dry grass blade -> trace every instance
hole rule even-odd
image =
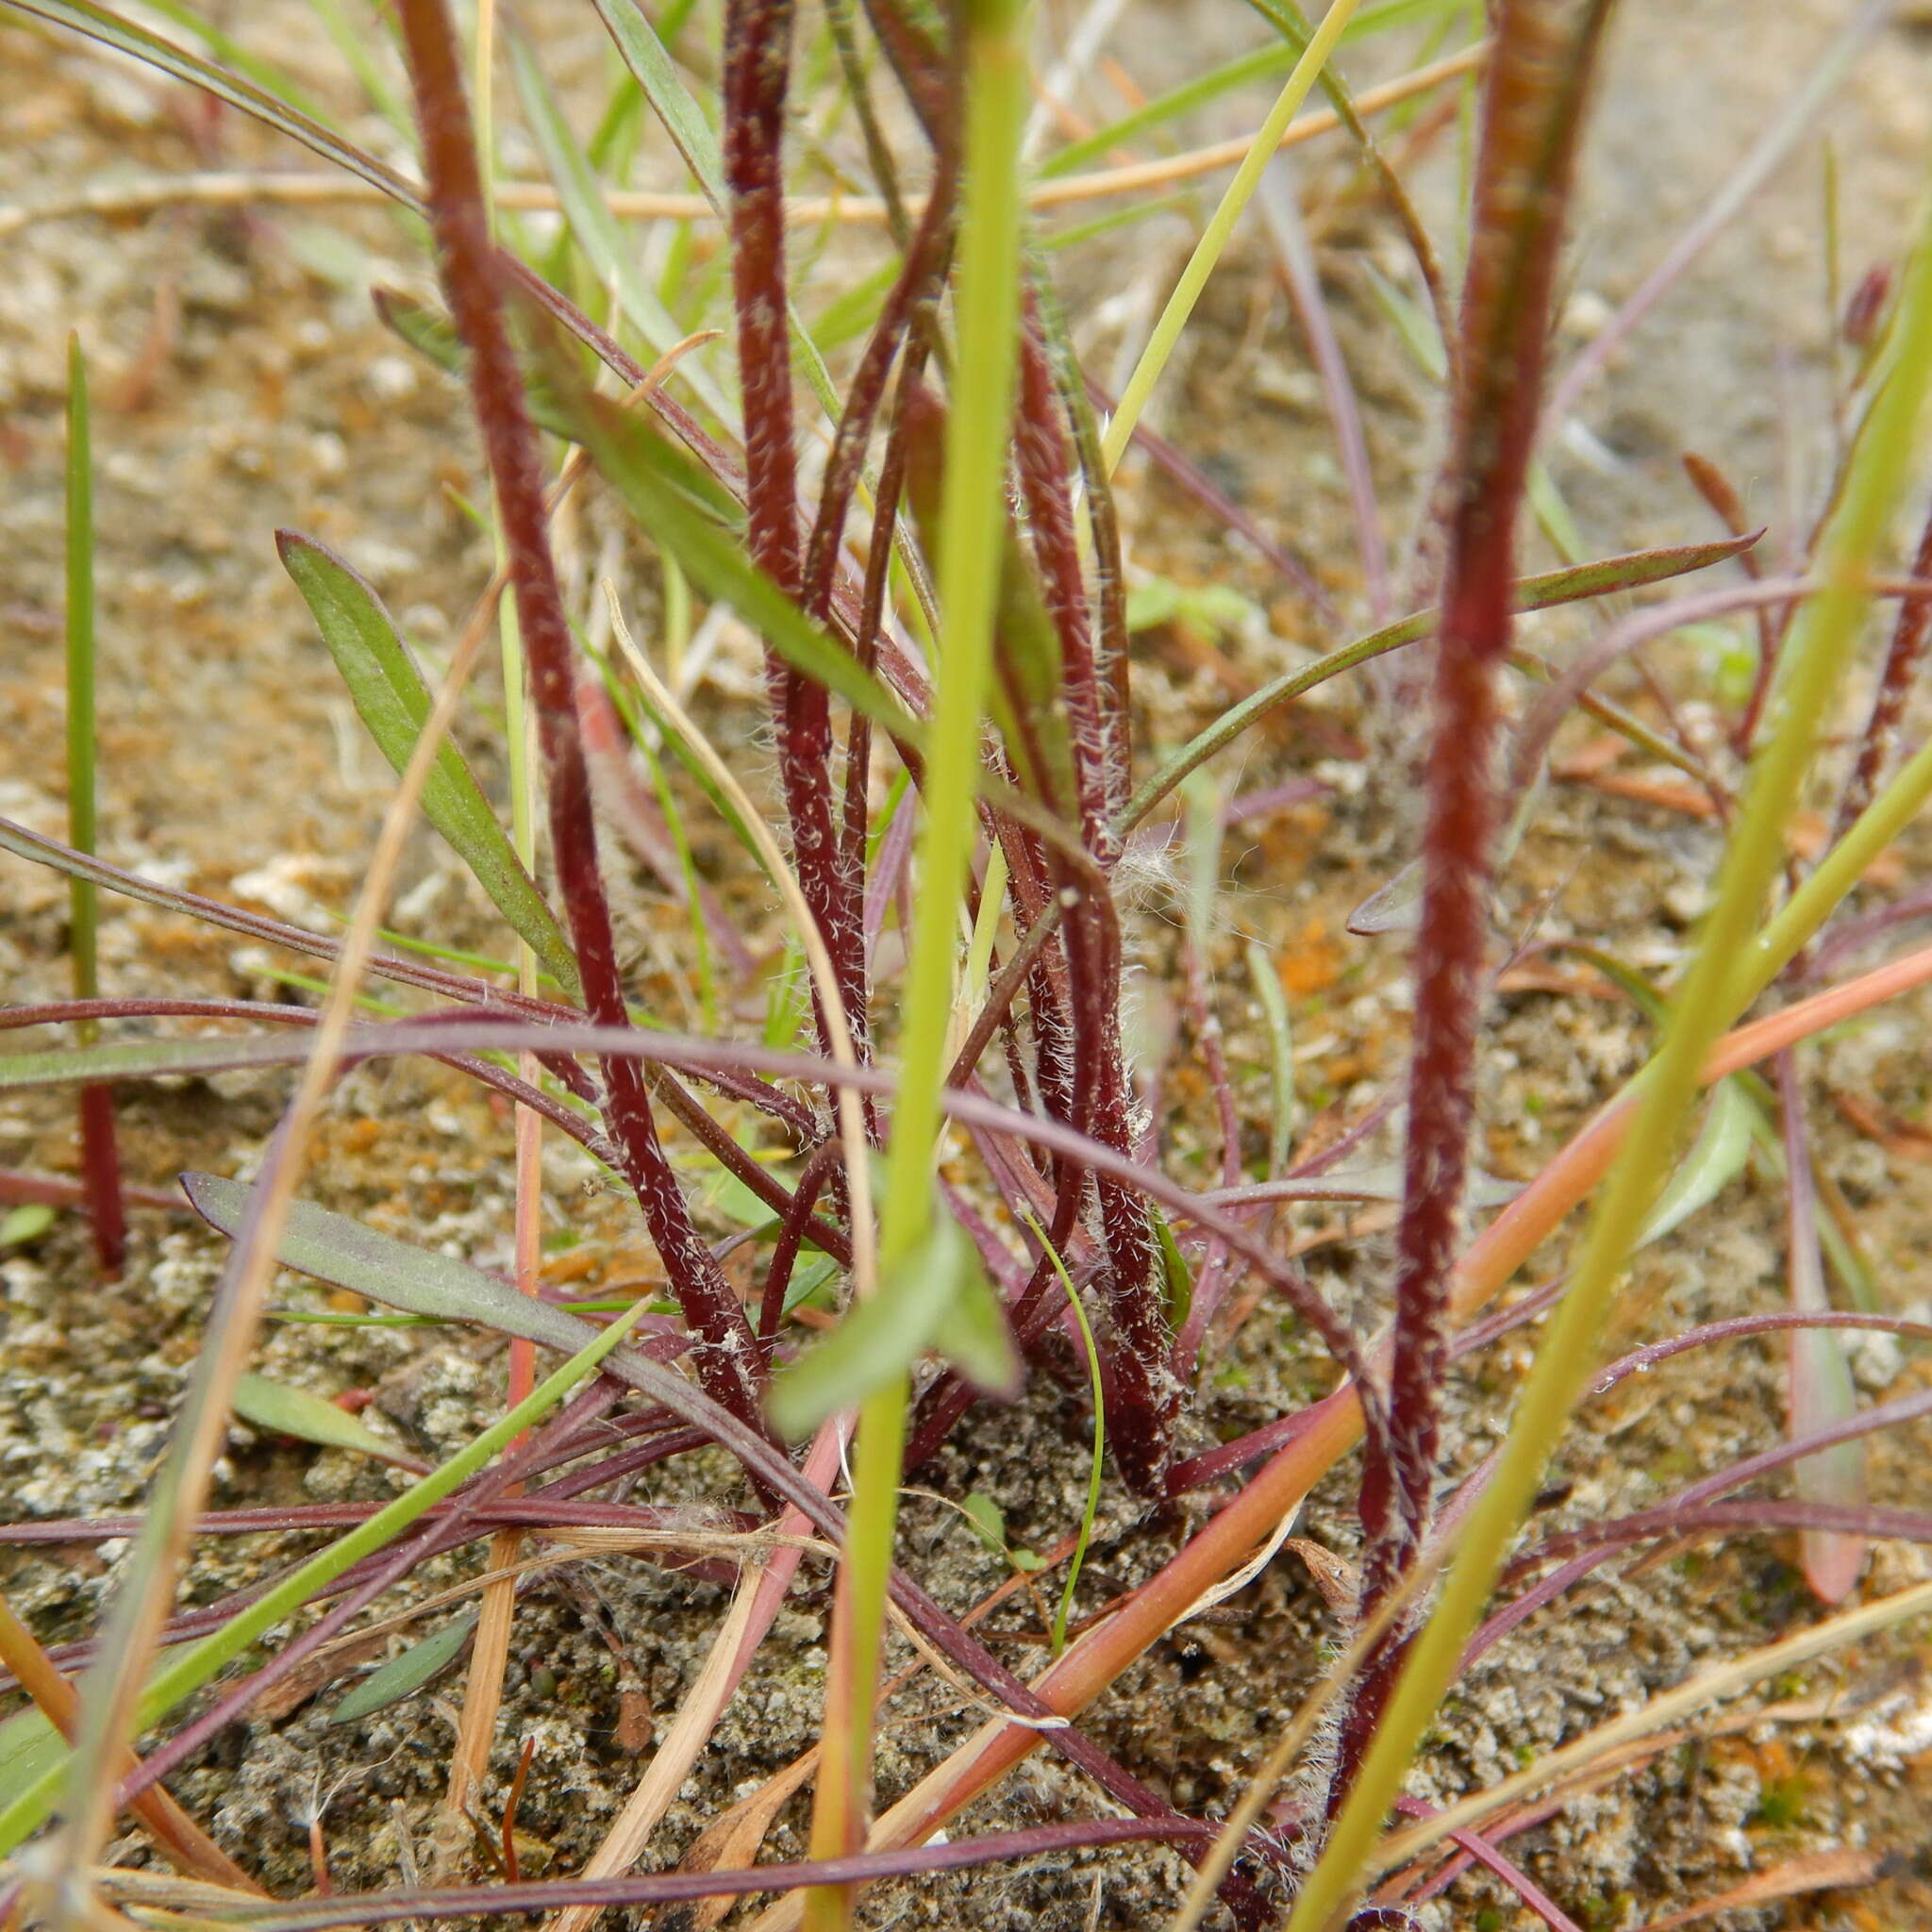
[[[1642,1932],[1672,1932],[1728,1913],[1826,1890],[1854,1890],[1877,1880],[1890,1862],[1889,1854],[1874,1850],[1846,1847],[1792,1858],[1686,1907],[1647,1922]]]
[[[696,1872],[725,1869],[753,1863],[778,1813],[817,1770],[818,1753],[815,1746],[711,1822],[693,1842],[678,1869]],[[733,1900],[714,1897],[695,1905],[689,1917],[664,1932],[710,1932],[732,1909]]]
[[[355,175],[277,171],[204,171],[135,180],[107,182],[42,202],[0,205],[0,241],[40,222],[91,215],[124,218],[178,205],[234,207],[257,203],[302,206],[376,205],[394,198],[391,190]],[[1236,166],[1250,143],[1234,140],[1167,158],[1036,183],[1027,192],[1027,206],[1037,211],[1144,192]],[[1481,69],[1488,46],[1481,44],[1431,62],[1355,97],[1357,112],[1380,113]],[[610,189],[604,199],[612,216],[638,221],[717,221],[719,212],[708,196],[693,192]],[[885,198],[862,194],[788,197],[783,206],[788,224],[805,228],[835,224],[884,225],[891,216]],[[493,184],[493,206],[507,211],[554,213],[561,208],[558,192],[550,183],[510,180]],[[1289,125],[1280,145],[1285,151],[1336,132],[1344,125],[1331,109],[1303,115]]]
[[[1925,1583],[1866,1605],[1715,1667],[1549,1754],[1524,1770],[1444,1809],[1424,1823],[1388,1836],[1375,1844],[1372,1857],[1373,1873],[1388,1872],[1445,1839],[1455,1829],[1476,1825],[1537,1790],[1587,1768],[1606,1754],[1674,1724],[1711,1703],[1932,1610],[1932,1583]]]
[[[129,1806],[167,1857],[185,1876],[258,1897],[269,1894],[217,1846],[163,1787],[142,1791]],[[72,1741],[76,1726],[79,1701],[70,1683],[50,1661],[42,1646],[7,1603],[0,1598],[0,1659],[56,1730]],[[135,1769],[139,1761],[131,1750],[124,1753],[120,1776]]]

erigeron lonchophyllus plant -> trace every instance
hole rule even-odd
[[[414,146],[405,173],[352,141],[297,79],[185,5],[161,8],[175,35],[73,0],[9,0],[13,12],[119,50],[306,147],[332,172],[89,187],[11,224],[139,210],[174,199],[376,198],[427,231],[439,292],[374,291],[409,346],[466,388],[493,567],[433,681],[370,585],[330,547],[296,530],[274,541],[363,724],[398,777],[340,934],[308,931],[120,870],[94,855],[92,453],[84,362],[75,347],[68,398],[69,841],[0,822],[0,844],[72,880],[75,998],[7,1013],[9,1027],[65,1030],[0,1061],[0,1086],[79,1089],[82,1177],[0,1175],[14,1207],[1,1239],[42,1238],[50,1208],[85,1211],[101,1270],[122,1265],[122,1202],[108,1082],[284,1064],[300,1070],[253,1179],[184,1175],[186,1196],[231,1239],[203,1343],[140,1519],[12,1524],[13,1542],[133,1538],[98,1631],[53,1651],[0,1613],[0,1660],[30,1701],[0,1726],[0,1919],[90,1923],[144,1899],[265,1929],[549,1912],[575,1932],[607,1907],[778,1894],[758,1923],[848,1926],[868,1882],[1140,1840],[1168,1843],[1195,1868],[1176,1925],[1402,1924],[1474,1859],[1549,1925],[1575,1923],[1501,1849],[1613,1749],[1932,1606],[1920,1585],[1729,1659],[1635,1713],[1441,1810],[1404,1796],[1403,1780],[1458,1667],[1630,1547],[1793,1531],[1826,1603],[1855,1591],[1874,1540],[1932,1541],[1932,1518],[1873,1503],[1863,1441],[1926,1412],[1916,1396],[1860,1408],[1845,1333],[1927,1330],[1882,1310],[1807,1124],[1804,1045],[1932,977],[1932,955],[1833,977],[1853,947],[1910,909],[1842,915],[1871,865],[1932,791],[1932,749],[1895,755],[1925,635],[1924,541],[1889,577],[1932,370],[1932,248],[1907,237],[1895,277],[1859,292],[1840,393],[1842,450],[1795,567],[1774,575],[1723,469],[1690,458],[1690,480],[1725,527],[1675,547],[1591,559],[1538,453],[1587,378],[1783,155],[1868,31],[1861,20],[1715,206],[1554,387],[1545,377],[1578,151],[1612,0],[1505,0],[1457,46],[1468,9],[1429,0],[1334,1],[1320,20],[1255,1],[1277,39],[1049,150],[1029,79],[1097,49],[1077,30],[1063,50],[1022,0],[593,0],[611,52],[608,100],[586,142],[546,73],[546,15],[405,0],[368,36],[316,1],[381,114]],[[1270,1060],[1257,1174],[1211,974],[1231,803],[1205,774],[1255,724],[1373,659],[1430,693],[1417,798],[1420,869],[1362,923],[1413,931],[1413,1045],[1405,1081],[1329,1147],[1300,1153],[1291,1016],[1263,948],[1248,948]],[[586,1546],[664,1562],[731,1591],[731,1607],[628,1802],[575,1874],[524,1874],[516,1822],[528,1751],[492,1819],[484,1807],[519,1577],[581,1560]],[[444,1800],[425,1855],[381,1893],[332,1896],[319,1807],[311,1845],[318,1899],[274,1899],[162,1783],[297,1673],[341,1674],[384,1619],[423,1630],[340,1708],[344,1721],[417,1693],[468,1651]],[[1178,1623],[1242,1586],[1273,1557],[1315,1483],[1353,1457],[1360,1561],[1333,1574],[1339,1655],[1224,1818],[1189,1816],[1078,1723],[1080,1712]],[[1142,417],[1244,222],[1264,231],[1300,319],[1338,441],[1371,630],[1341,637],[1331,592]],[[1501,935],[1498,893],[1560,725],[1591,716],[1674,769],[1724,828],[1715,896],[1682,972],[1653,985],[1603,947]],[[1128,566],[1114,478],[1131,447],[1224,525],[1329,625],[1328,647],[1231,706],[1178,749],[1139,746]],[[302,1197],[330,1089],[363,1060],[427,1056],[513,1110],[517,1134],[514,1280],[380,1233]],[[989,1497],[947,1498],[1012,1569],[1008,1590],[1066,1566],[1043,1674],[1027,1683],[920,1585],[895,1529],[901,1498],[984,1403],[1057,1377],[1090,1410],[1085,1519],[1043,1553],[1011,1544]],[[1520,1541],[1572,1410],[1682,1351],[1782,1337],[1790,1352],[1790,1440],[1636,1516]],[[1657,1027],[1651,1061],[1480,1228],[1473,1227],[1474,1097],[1498,972],[1557,943],[1578,951]],[[465,1324],[509,1339],[505,1412],[432,1468],[305,1392],[250,1373],[277,1265],[427,1324]],[[1390,317],[1440,389],[1446,434],[1405,557],[1393,558],[1304,211],[1274,156],[1309,141],[1353,142],[1363,183],[1411,258],[1407,291],[1378,283]],[[789,1593],[832,1567],[822,1739],[809,1758],[716,1821],[716,1855],[644,1873],[658,1828],[751,1666]],[[1755,1162],[1786,1191],[1790,1309],[1703,1324],[1605,1362],[1606,1308],[1636,1248],[1662,1240]],[[1193,1139],[1155,1119],[1136,1074],[1124,1004],[1124,858],[1172,800],[1189,877],[1179,949],[1190,1028],[1220,1135],[1222,1185],[1181,1185]],[[1171,203],[1177,185],[1221,168],[1224,187],[1115,400],[1081,364],[1056,254]],[[313,1006],[171,991],[102,997],[93,938],[103,890],[324,964]],[[542,1289],[542,1137],[562,1136],[633,1202],[663,1281],[567,1309]],[[1242,1284],[1279,1298],[1341,1378],[1317,1402],[1200,1447],[1197,1390]],[[1388,1193],[1345,1161],[1398,1117],[1404,1155],[1382,1325],[1331,1304],[1277,1239],[1284,1204]],[[229,1419],[403,1462],[415,1479],[392,1502],[328,1511],[208,1509]],[[1590,688],[1646,640],[1751,613],[1751,649],[1719,741]],[[873,1768],[889,1624],[996,1714],[881,1810]],[[766,809],[692,711],[693,613],[727,614],[757,641],[777,808]],[[443,958],[386,929],[405,844],[425,822],[476,880],[514,957]],[[703,1032],[677,1033],[627,983],[609,885],[618,841],[688,913],[691,1007]],[[1074,1622],[1080,1569],[1106,1481],[1150,1509],[1207,1494],[1218,1506],[1148,1582]],[[1452,1462],[1445,1419],[1453,1362],[1550,1311],[1503,1446],[1472,1472]],[[946,1840],[941,1827],[1036,1750],[1054,1751],[1110,1814]],[[341,1531],[268,1588],[176,1607],[194,1539],[206,1531]],[[596,490],[653,556],[659,595],[648,627],[635,584],[576,585],[558,567],[558,525]],[[506,810],[449,741],[494,631],[505,699]],[[1234,150],[1120,161],[1181,118],[1257,80],[1274,106]],[[1430,238],[1402,169],[1460,121],[1469,192],[1454,242]],[[810,225],[861,221],[884,231],[877,271],[827,303],[799,266]],[[700,811],[782,908],[777,944],[747,931],[692,855]],[[1868,718],[1849,749],[1821,748],[1875,599],[1896,602]],[[743,1480],[704,1522],[649,1492],[648,1471],[709,1445]],[[124,1807],[193,1890],[158,1895],[97,1858]],[[1573,1208],[1596,1196],[1573,1269],[1477,1323]],[[1616,599],[1582,655],[1562,666],[1525,641],[1521,614]],[[1353,94],[1345,49],[1423,25],[1428,54],[1407,75]],[[784,1799],[813,1784],[809,1857],[783,1867],[755,1855]],[[488,1550],[461,1601],[391,1597],[433,1555]],[[718,1177],[753,1204],[741,1235],[708,1241],[688,1176]],[[801,177],[840,181],[834,122],[872,178],[869,194],[800,192]],[[646,133],[679,163],[676,191],[628,187]],[[1393,158],[1371,117],[1443,95]],[[1830,832],[1800,863],[1790,823],[1822,787]],[[503,125],[512,114],[544,178],[506,178]],[[633,214],[681,225],[647,274]],[[1739,577],[1633,604],[1632,593],[1735,564]],[[1533,517],[1566,556],[1560,569],[1524,569]],[[1795,1494],[1724,1499],[1788,1467]]]

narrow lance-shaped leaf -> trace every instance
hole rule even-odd
[[[312,540],[284,530],[276,538],[283,562],[308,603],[359,715],[392,769],[403,772],[431,707],[430,693],[390,616],[372,588],[347,564]],[[575,955],[546,902],[519,860],[505,831],[459,753],[446,741],[439,751],[421,798],[425,814],[466,864],[494,905],[574,1000],[581,995]]]
[[[331,1447],[343,1448],[404,1467],[422,1470],[421,1460],[380,1436],[357,1418],[319,1394],[280,1384],[258,1374],[248,1373],[238,1378],[230,1403],[235,1414],[250,1426]]]
[[[853,1307],[833,1331],[774,1382],[767,1404],[774,1425],[790,1438],[804,1437],[836,1410],[857,1405],[937,1345],[974,1382],[995,1392],[1011,1393],[1019,1369],[1003,1316],[983,1274],[970,1240],[950,1216],[935,1209],[925,1239],[869,1300]]]
[[[473,1611],[452,1619],[433,1633],[369,1674],[330,1709],[325,1723],[334,1725],[358,1721],[416,1694],[460,1656],[475,1631],[477,1615]]]
[[[1644,1247],[1667,1235],[1711,1201],[1742,1172],[1752,1147],[1754,1109],[1737,1079],[1726,1079],[1716,1088],[1697,1139],[1660,1195],[1635,1245]]]
[[[1295,1083],[1292,1055],[1292,1027],[1284,990],[1273,956],[1257,941],[1247,941],[1243,952],[1255,995],[1269,1039],[1272,1103],[1267,1174],[1270,1178],[1284,1173],[1294,1132]]]
[[[521,1294],[506,1281],[453,1258],[384,1236],[347,1217],[299,1200],[291,1208],[287,1229],[276,1250],[280,1264],[412,1315],[481,1324],[502,1333],[566,1352],[575,1352],[594,1333],[587,1324],[550,1304]],[[216,1229],[233,1239],[241,1227],[252,1188],[248,1183],[192,1172],[182,1176],[182,1187],[192,1206]]]

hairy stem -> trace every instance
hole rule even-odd
[[[1363,1611],[1372,1614],[1418,1552],[1429,1526],[1448,1354],[1450,1274],[1460,1241],[1487,938],[1491,848],[1495,827],[1496,675],[1509,651],[1514,606],[1514,535],[1536,432],[1557,254],[1583,100],[1610,0],[1508,0],[1502,9],[1486,94],[1447,499],[1447,552],[1423,847],[1424,887],[1414,964],[1415,1018],[1397,1254],[1390,1409],[1397,1493],[1365,1481]],[[1341,1772],[1345,1777],[1374,1726],[1398,1641],[1374,1655],[1345,1728]]]
[[[602,1025],[628,1024],[609,909],[599,870],[589,781],[575,703],[572,641],[547,540],[538,450],[504,313],[498,258],[489,238],[455,32],[443,0],[404,0],[399,10],[415,93],[430,206],[445,297],[467,350],[473,401],[496,495],[548,774],[551,842],[590,1013]],[[607,1117],[621,1171],[635,1192],[673,1289],[698,1341],[695,1365],[707,1390],[740,1420],[760,1429],[758,1351],[751,1325],[695,1226],[657,1134],[642,1073],[635,1061],[612,1058],[602,1062]]]

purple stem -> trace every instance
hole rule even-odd
[[[1497,731],[1495,679],[1513,634],[1515,528],[1536,430],[1557,258],[1583,98],[1609,0],[1502,0],[1487,86],[1462,329],[1463,345],[1445,521],[1448,544],[1423,851],[1424,885],[1413,974],[1416,991],[1403,1212],[1397,1232],[1396,1313],[1389,1403],[1399,1493],[1383,1497],[1364,1483],[1365,1607],[1378,1605],[1426,1534],[1447,1358],[1446,1286],[1460,1236],[1487,935],[1490,849],[1497,816],[1490,766]]]
[[[749,550],[752,560],[793,601],[801,594],[801,565],[785,242],[782,145],[793,14],[792,0],[727,0],[724,29],[724,162],[730,192],[731,261],[744,418]],[[829,694],[768,646],[766,659],[779,764],[799,886],[831,956],[855,1041],[863,1038],[862,983],[852,906],[841,874],[834,822]],[[815,987],[812,995],[822,1046],[830,1039]]]
[[[1353,382],[1323,293],[1319,273],[1287,162],[1278,158],[1262,175],[1258,200],[1283,278],[1321,380],[1349,494],[1372,620],[1377,627],[1393,617],[1393,591],[1365,433]]]
[[[606,1907],[656,1905],[795,1890],[811,1886],[854,1885],[904,1876],[973,1870],[1004,1861],[1057,1857],[1077,1849],[1154,1840],[1205,1849],[1218,1834],[1218,1825],[1175,1815],[1170,1818],[1074,1821],[819,1861],[763,1865],[734,1871],[678,1871],[591,1880],[536,1881],[439,1890],[396,1890],[300,1903],[244,1923],[264,1932],[323,1932],[337,1925],[376,1925],[415,1919],[488,1918],[540,1915],[575,1907]]]
[[[1932,627],[1932,597],[1908,595],[1902,601],[1856,764],[1839,804],[1830,842],[1836,843],[1869,806],[1887,769]],[[1916,579],[1932,578],[1932,513],[1928,515],[1909,574]]]
[[[1526,1874],[1485,1838],[1468,1830],[1452,1830],[1448,1837],[1509,1888],[1554,1932],[1583,1932],[1577,1923],[1543,1892]],[[1437,1815],[1437,1808],[1415,1799],[1402,1796],[1396,1800],[1395,1809],[1404,1815],[1424,1820]]]

